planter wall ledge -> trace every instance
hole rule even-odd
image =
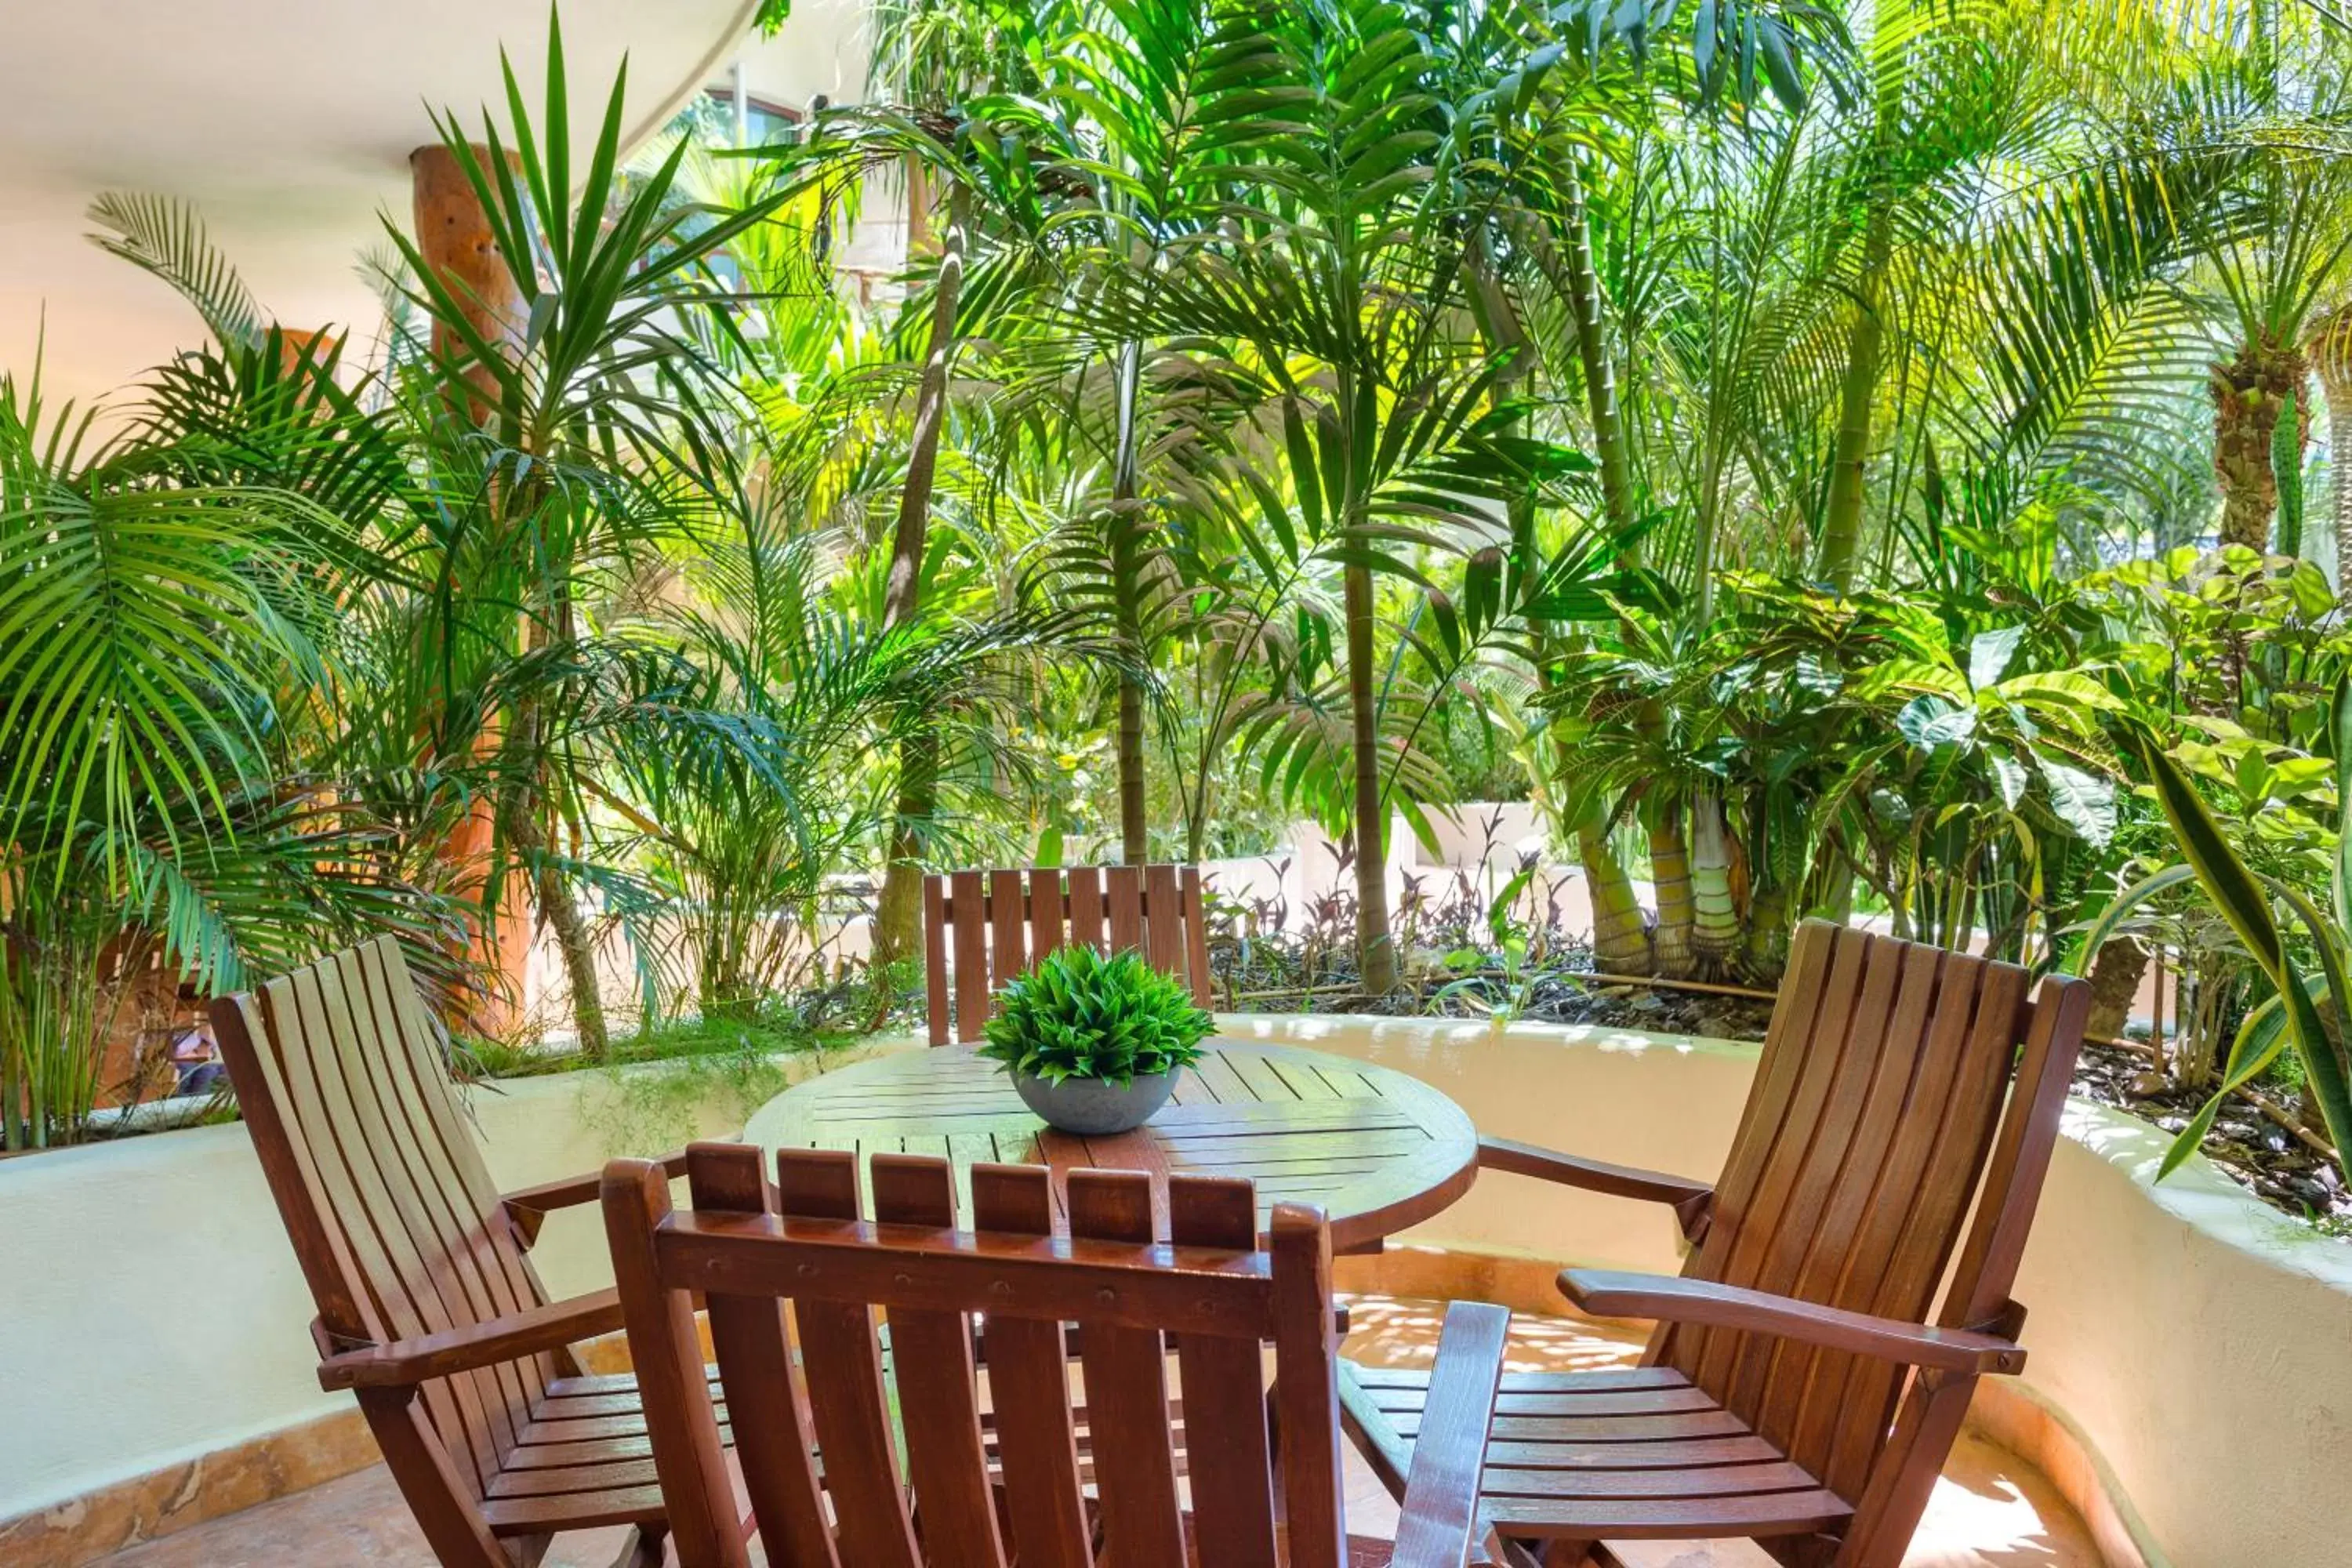
[[[2352,1472],[2352,1251],[2263,1206],[2201,1161],[2153,1187],[2165,1135],[2123,1113],[2080,1102],[2071,1107],[2021,1283],[2032,1365],[1975,1412],[1987,1435],[2040,1462],[2121,1568],[2335,1565],[2342,1561],[2342,1477]],[[0,1377],[12,1418],[0,1424],[0,1568],[65,1565],[341,1473],[373,1457],[349,1404],[317,1392],[306,1333],[311,1308],[241,1127],[203,1128],[0,1163]],[[1752,1046],[1591,1028],[1244,1015],[1225,1020],[1231,1033],[1351,1054],[1423,1077],[1453,1095],[1488,1132],[1570,1147],[1594,1157],[1705,1174],[1719,1168],[1753,1069]],[[1549,1271],[1566,1262],[1671,1270],[1679,1265],[1672,1221],[1640,1205],[1493,1176],[1381,1265],[1391,1272],[1445,1252],[1444,1276],[1385,1281],[1416,1294],[1465,1278],[1497,1299],[1547,1308]],[[740,1127],[744,1110],[725,1083],[657,1093],[636,1073],[520,1080],[473,1098],[495,1180],[514,1187]],[[534,1255],[559,1295],[604,1283],[602,1241],[591,1212],[554,1216]]]

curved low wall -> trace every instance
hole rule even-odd
[[[2079,1438],[2117,1507],[2105,1530],[2128,1534],[2151,1568],[2316,1568],[2344,1563],[2352,1522],[2352,1247],[2322,1238],[2256,1202],[2202,1161],[2152,1187],[2164,1136],[2128,1116],[2080,1101],[2071,1106],[2018,1290],[2031,1310],[2024,1395]],[[312,1311],[242,1128],[220,1126],[0,1163],[0,1521],[46,1510],[273,1432],[299,1431],[347,1406],[317,1392],[305,1328]],[[1701,1176],[1720,1168],[1753,1071],[1755,1047],[1617,1030],[1237,1015],[1228,1032],[1351,1054],[1423,1077],[1454,1096],[1486,1131]],[[473,1099],[495,1179],[510,1187],[591,1167],[605,1156],[732,1133],[745,1108],[724,1082],[662,1094],[604,1076],[517,1082]],[[1679,1266],[1675,1230],[1664,1211],[1508,1177],[1488,1177],[1461,1203],[1404,1240],[1524,1258],[1671,1270]],[[557,1293],[593,1288],[606,1277],[593,1213],[551,1219],[537,1257]],[[2014,1431],[2021,1418],[2014,1400],[1991,1426]],[[10,1561],[8,1526],[0,1521],[0,1563]]]
[[[2153,1568],[2339,1568],[2352,1550],[2352,1245],[2326,1238],[2262,1204],[2201,1158],[2155,1185],[2167,1135],[2122,1111],[2071,1101],[2016,1292],[2029,1309],[2027,1373],[1992,1386],[2017,1389],[2080,1442],[2115,1514],[2085,1519],[2121,1561],[2131,1548]],[[1231,1031],[1354,1055],[1418,1075],[1449,1092],[1486,1132],[1559,1146],[1589,1156],[1706,1177],[1721,1169],[1758,1056],[1753,1045],[1621,1031],[1404,1020],[1234,1017]],[[1489,1175],[1467,1197],[1405,1240],[1568,1262],[1674,1272],[1680,1265],[1676,1227],[1662,1208]],[[2014,1407],[1991,1413],[1995,1433],[2015,1432],[2027,1417]]]
[[[233,1124],[173,1131],[0,1160],[0,1568],[58,1568],[371,1463],[374,1453],[350,1397],[319,1390],[308,1326],[315,1311],[244,1127]],[[467,1095],[493,1179],[505,1191],[593,1169],[614,1154],[655,1154],[695,1137],[730,1138],[781,1080],[828,1063],[794,1058],[755,1073],[656,1068],[509,1080]],[[551,1215],[532,1256],[551,1291],[559,1298],[610,1284],[601,1226],[593,1205]]]

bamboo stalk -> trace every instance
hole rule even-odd
[[[2328,1142],[2304,1125],[2291,1111],[2248,1084],[2237,1091],[2252,1103],[2269,1118],[2324,1159],[2334,1161],[2341,1159],[2338,1152]]]
[[[1594,973],[1573,973],[1559,977],[1576,982],[1654,987],[1727,995],[1769,1002],[1778,1000],[1778,992],[1732,984],[1654,976],[1630,976]]]

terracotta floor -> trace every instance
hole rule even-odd
[[[384,1468],[379,1467],[103,1559],[109,1568],[356,1568],[360,1564],[430,1568],[432,1562]],[[2042,1479],[2003,1449],[1969,1436],[1955,1450],[1904,1568],[2102,1568],[2082,1523]],[[1358,1359],[1383,1364],[1426,1365],[1443,1310],[1439,1303],[1358,1297],[1347,1352]],[[1512,1368],[1522,1370],[1605,1367],[1631,1362],[1635,1347],[1569,1321],[1520,1315],[1514,1321]],[[1770,1568],[1769,1559],[1746,1543],[1633,1543],[1618,1549],[1624,1568]],[[1395,1508],[1369,1471],[1349,1453],[1348,1509],[1351,1531],[1383,1538],[1394,1531]],[[546,1568],[607,1568],[620,1549],[621,1531],[564,1536],[544,1560]]]

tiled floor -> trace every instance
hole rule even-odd
[[[108,1568],[429,1568],[433,1562],[386,1472],[380,1467],[203,1525],[103,1560]],[[1904,1568],[2102,1568],[2083,1524],[2040,1477],[2001,1448],[1969,1436],[1956,1449]],[[1427,1364],[1443,1310],[1437,1303],[1359,1297],[1347,1352],[1363,1361],[1399,1365]],[[1514,1324],[1512,1368],[1523,1370],[1604,1367],[1628,1363],[1635,1347],[1570,1321],[1519,1315]],[[1619,1548],[1624,1568],[1769,1568],[1769,1559],[1746,1544],[1637,1543]],[[1349,1454],[1348,1505],[1350,1529],[1360,1534],[1384,1537],[1393,1532],[1396,1510],[1371,1474]],[[605,1568],[620,1551],[621,1532],[614,1531],[563,1536],[544,1560],[546,1568]]]

